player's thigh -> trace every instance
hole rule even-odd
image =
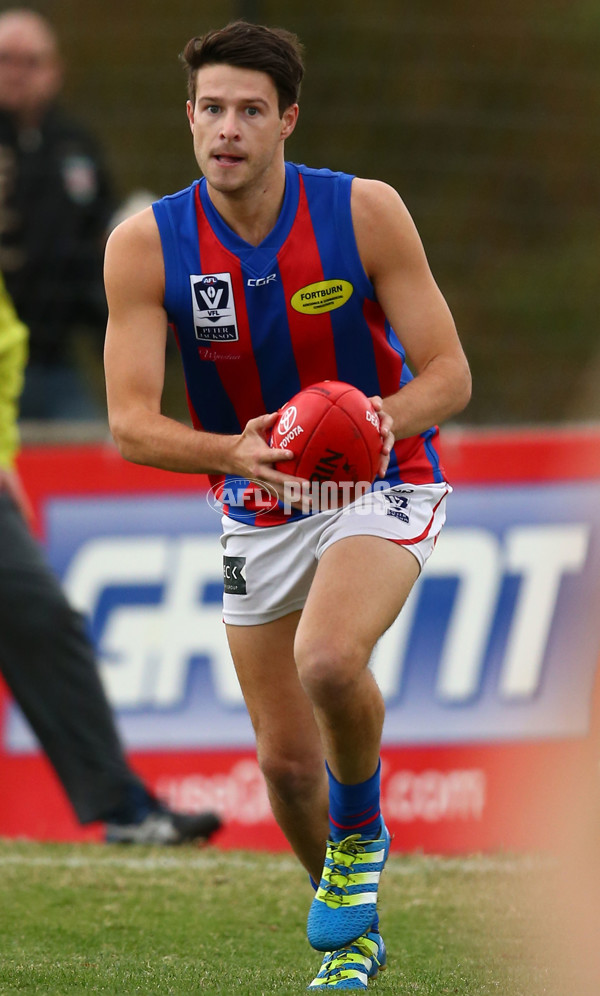
[[[313,663],[326,662],[336,658],[358,668],[365,666],[377,641],[398,616],[420,572],[420,563],[407,549],[387,539],[370,535],[356,535],[341,539],[326,549],[320,559],[296,635],[296,655],[298,660],[312,659]]]
[[[300,615],[299,610],[271,622],[253,626],[226,625],[228,641],[248,711],[255,731],[260,757],[273,756],[278,753],[289,759],[293,757],[299,762],[321,764],[322,760],[318,734],[311,705],[299,682],[294,655],[294,639]]]

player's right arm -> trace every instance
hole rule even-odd
[[[128,460],[168,470],[189,473],[229,473],[244,477],[265,479],[275,483],[286,479],[271,467],[275,461],[288,458],[287,451],[269,449],[266,438],[277,414],[261,415],[251,420],[240,435],[222,435],[198,431],[162,414],[161,406],[165,369],[165,352],[168,323],[163,303],[165,278],[161,242],[152,209],[148,208],[119,225],[112,233],[107,244],[105,263],[105,282],[109,311],[105,348],[105,370],[110,430],[122,455]]]

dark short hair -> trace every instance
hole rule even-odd
[[[237,19],[222,28],[193,38],[187,43],[181,57],[187,72],[189,100],[195,102],[196,74],[201,67],[211,64],[223,64],[264,72],[270,76],[277,90],[280,115],[287,108],[297,102],[304,71],[302,46],[296,35],[282,28],[271,28]]]

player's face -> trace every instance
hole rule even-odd
[[[240,193],[253,188],[264,180],[277,164],[283,162],[283,143],[295,126],[298,110],[294,104],[280,115],[276,88],[270,77],[262,72],[218,64],[203,66],[196,74],[196,97],[194,105],[188,102],[187,111],[193,136],[196,159],[209,184],[222,193]]]

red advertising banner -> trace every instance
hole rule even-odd
[[[446,431],[443,461],[454,490],[443,537],[400,618],[377,646],[372,665],[386,702],[382,779],[383,810],[397,849],[453,854],[500,848],[523,850],[558,847],[594,787],[600,751],[598,697],[600,634],[600,428],[598,429]],[[271,817],[263,781],[255,759],[251,729],[224,642],[220,613],[219,517],[206,501],[206,480],[126,464],[110,444],[25,448],[19,468],[36,511],[36,530],[71,600],[88,615],[103,677],[134,766],[169,804],[188,811],[216,808],[226,820],[216,846],[279,849],[288,846]],[[97,839],[102,829],[79,827],[51,769],[38,750],[25,721],[0,682],[0,835],[58,840]]]

